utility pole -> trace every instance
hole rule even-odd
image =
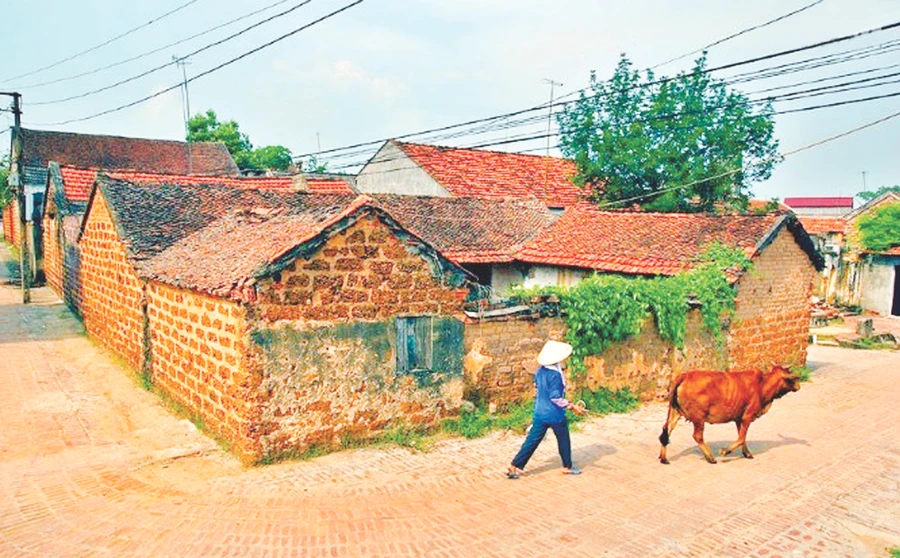
[[[188,82],[186,74],[186,67],[189,63],[186,58],[179,58],[173,54],[173,60],[177,66],[181,66],[183,77],[183,82],[182,87],[184,104],[183,105],[183,113],[185,132],[185,139],[188,143],[188,174],[192,174],[192,146],[188,139],[189,133],[189,121],[191,117],[190,105],[189,101]]]
[[[547,139],[546,153],[549,157],[550,143],[550,137],[552,121],[554,90],[554,86],[562,86],[565,84],[546,78],[542,81],[550,85],[550,100],[548,106],[548,116]]]
[[[11,150],[11,172],[9,178],[9,185],[15,187],[16,201],[18,209],[21,244],[19,252],[20,260],[20,279],[24,304],[30,303],[31,299],[30,292],[30,281],[31,277],[29,243],[26,211],[27,207],[22,160],[23,140],[21,136],[21,94],[16,92],[0,92],[3,95],[12,97],[12,105],[11,109],[14,115],[14,125],[12,133]]]

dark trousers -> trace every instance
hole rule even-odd
[[[523,469],[544,437],[548,429],[552,429],[557,440],[559,453],[565,468],[572,468],[571,447],[567,420],[564,420],[556,423],[549,423],[538,421],[533,423],[521,448],[513,460],[511,464],[519,469]]]

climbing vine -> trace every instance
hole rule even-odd
[[[645,321],[652,315],[661,337],[680,349],[684,346],[688,314],[693,304],[699,306],[704,326],[720,343],[724,342],[724,333],[735,310],[735,290],[729,279],[749,270],[751,263],[743,251],[715,243],[696,259],[692,268],[671,277],[642,278],[608,274],[595,274],[571,288],[521,289],[514,291],[513,297],[522,301],[529,301],[536,295],[554,295],[559,298],[568,329],[566,340],[573,345],[572,369],[578,372],[584,370],[584,357],[601,353],[614,343],[623,341],[639,333]]]

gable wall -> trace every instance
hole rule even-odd
[[[143,285],[127,257],[125,248],[118,236],[102,193],[98,190],[87,215],[80,244],[82,279],[82,309],[84,325],[89,334],[122,358],[134,369],[140,371],[144,363],[143,344],[144,340]]]
[[[729,368],[733,370],[752,369],[768,370],[773,362],[789,366],[805,364],[809,336],[812,286],[816,276],[816,269],[787,228],[782,228],[776,237],[754,260],[753,268],[740,279],[737,285],[736,314],[730,328],[728,343],[729,357]]]
[[[447,197],[451,197],[450,193],[410,158],[397,146],[387,142],[382,148],[361,171],[356,178],[356,187],[362,193],[385,193]]]

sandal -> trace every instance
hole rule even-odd
[[[519,479],[520,477],[520,470],[514,467],[510,467],[506,473],[507,480],[508,479]]]

